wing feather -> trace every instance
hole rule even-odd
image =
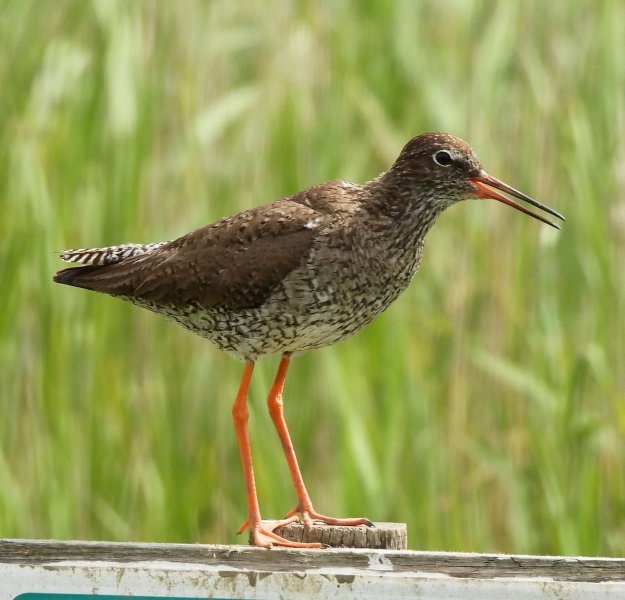
[[[232,309],[257,307],[266,299],[288,273],[301,264],[312,248],[314,228],[311,224],[317,215],[313,209],[297,201],[285,199],[274,203],[258,207],[221,220],[168,243],[156,245],[152,251],[129,257],[114,264],[67,268],[57,273],[54,281],[130,299],[144,300],[159,305],[192,305],[208,308],[219,306]]]

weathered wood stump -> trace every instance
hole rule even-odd
[[[407,550],[407,528],[406,523],[375,522],[373,527],[363,526],[352,527],[340,526],[331,526],[321,522],[314,522],[312,530],[305,528],[303,524],[290,524],[275,530],[278,535],[290,541],[305,542],[318,542],[327,547],[342,548],[357,548],[403,550]]]

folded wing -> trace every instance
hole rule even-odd
[[[163,245],[155,244],[153,249],[110,264],[68,268],[58,272],[53,279],[57,282],[131,299],[143,300],[162,306],[179,306],[190,305],[208,308],[221,306],[229,309],[252,308],[260,305],[290,272],[304,261],[312,246],[315,229],[314,220],[317,215],[314,210],[300,202],[283,201],[259,207],[219,221]]]

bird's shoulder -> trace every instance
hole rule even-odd
[[[154,256],[174,252],[182,258],[187,254],[214,248],[226,248],[247,252],[256,245],[266,250],[268,246],[284,247],[288,238],[299,239],[304,247],[304,241],[312,242],[315,232],[321,229],[330,220],[349,212],[354,203],[360,186],[341,180],[334,180],[307,188],[297,193],[264,205],[258,206],[218,220],[170,242],[158,249]]]
[[[363,195],[363,186],[344,180],[334,180],[312,186],[286,199],[287,200],[312,209],[319,216],[327,215],[338,216],[350,213],[358,209],[361,204]]]

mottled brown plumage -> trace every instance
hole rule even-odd
[[[289,197],[220,220],[173,241],[150,244],[128,244],[106,248],[71,250],[62,254],[63,260],[88,264],[60,271],[54,279],[58,282],[109,294],[155,311],[191,330],[251,364],[265,354],[280,353],[285,357],[270,397],[270,407],[289,462],[298,495],[298,508],[308,524],[312,516],[332,523],[337,521],[314,512],[304,487],[277,403],[290,354],[332,344],[358,331],[378,315],[405,289],[420,265],[424,237],[443,209],[465,198],[494,198],[549,224],[557,226],[495,191],[496,187],[562,219],[559,214],[486,174],[468,143],[447,134],[431,133],[416,137],[407,144],[389,170],[362,186],[338,180],[314,186]],[[269,529],[261,527],[255,496],[247,445],[245,397],[252,369],[246,372],[234,411],[248,491],[248,521],[258,545],[285,544]]]

